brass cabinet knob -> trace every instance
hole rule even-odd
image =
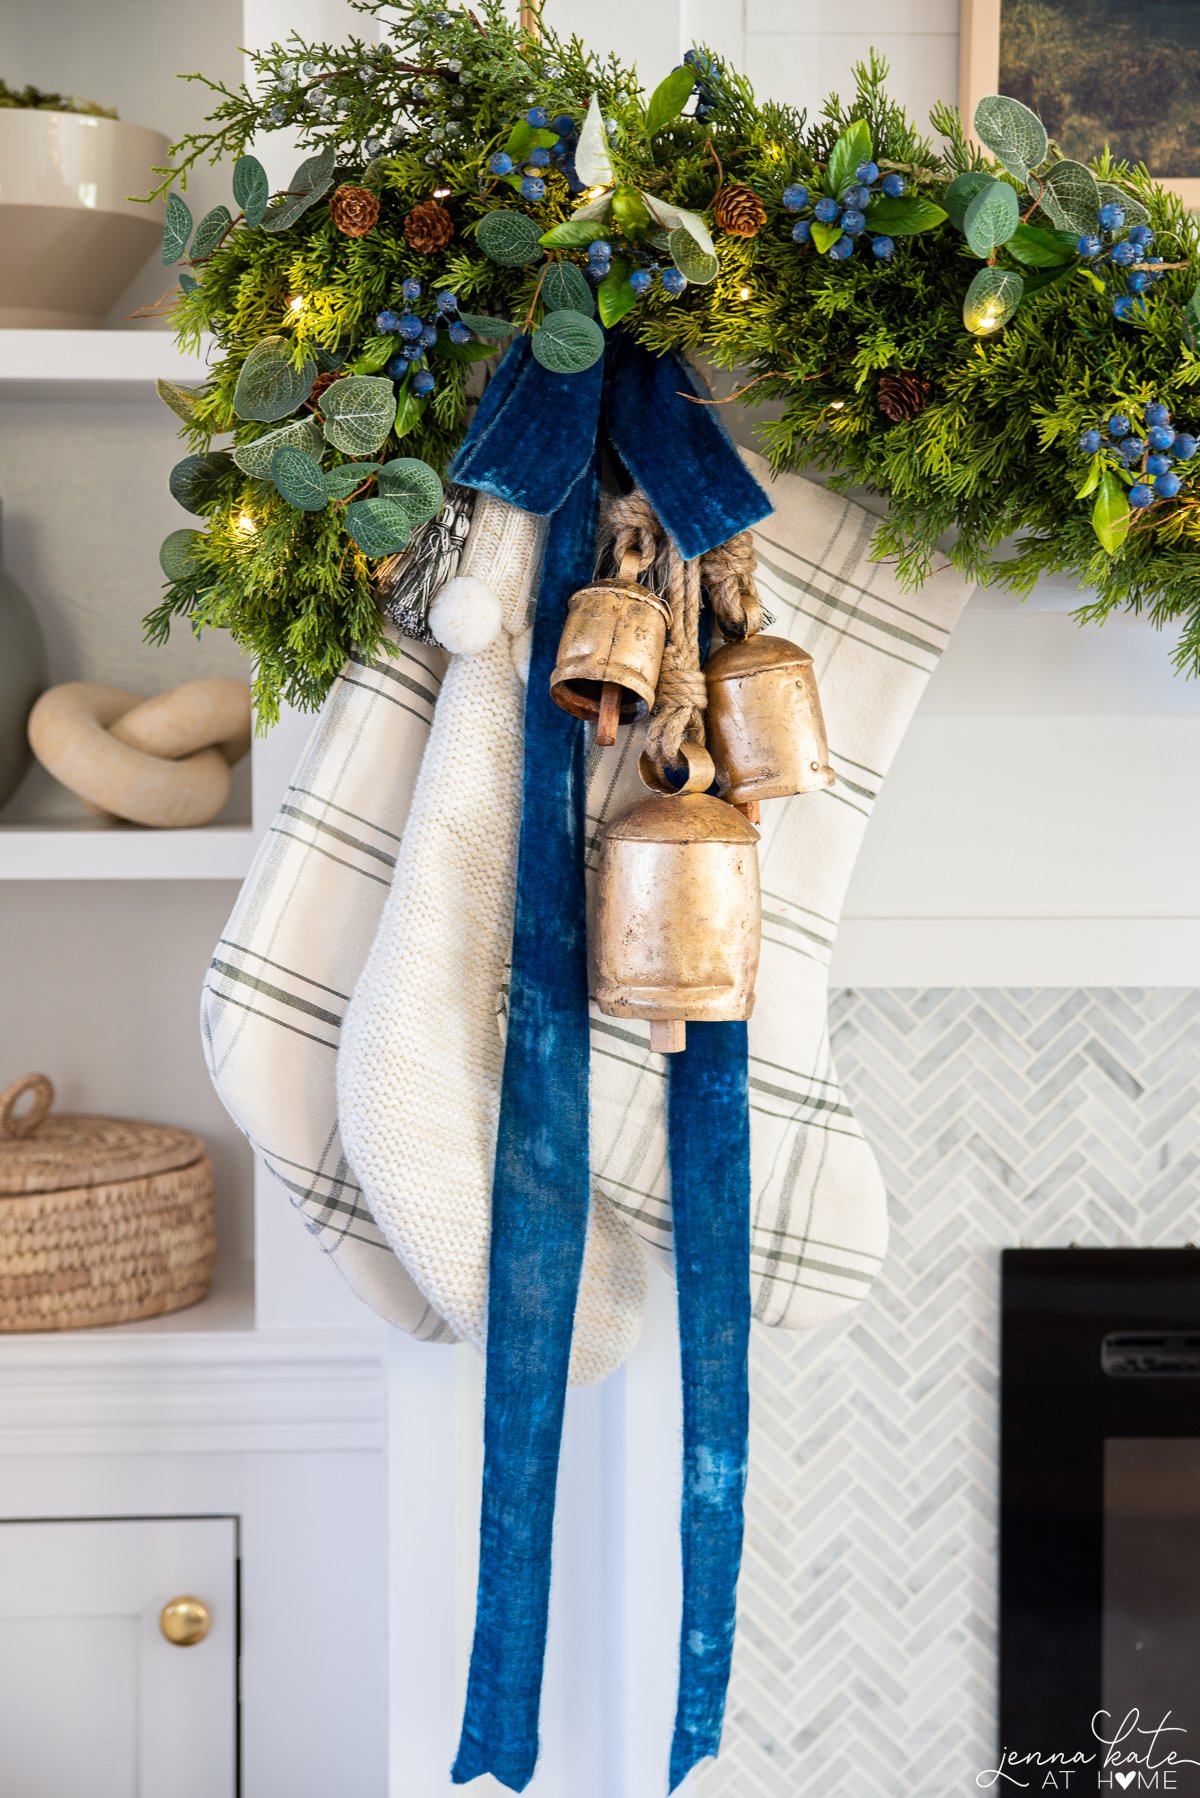
[[[201,1642],[209,1632],[212,1620],[210,1609],[201,1599],[191,1596],[180,1596],[168,1602],[160,1613],[159,1624],[162,1635],[172,1645],[187,1647]]]

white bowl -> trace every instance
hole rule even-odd
[[[145,205],[129,197],[146,193],[153,183],[152,168],[166,161],[168,138],[147,128],[107,118],[40,110],[0,109],[0,327],[99,327],[113,303],[161,241],[163,204]]]

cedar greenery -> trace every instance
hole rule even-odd
[[[545,169],[545,198],[529,202],[487,167],[494,151],[536,141],[519,122],[532,103],[581,121],[596,95],[616,170],[603,235],[613,243],[616,276],[598,292],[601,323],[630,331],[653,352],[678,350],[739,374],[746,405],[768,407],[761,438],[775,468],[825,467],[838,487],[869,486],[889,499],[874,547],[915,584],[944,552],[968,573],[1026,593],[1043,573],[1063,573],[1094,591],[1077,616],[1096,620],[1123,606],[1184,625],[1176,660],[1189,673],[1200,667],[1200,500],[1185,492],[1131,518],[1104,549],[1090,518],[1101,467],[1079,447],[1079,434],[1118,410],[1140,417],[1151,399],[1167,403],[1181,429],[1200,433],[1196,222],[1141,169],[1099,157],[1092,172],[1142,205],[1169,264],[1138,323],[1117,323],[1106,286],[1067,249],[1060,264],[1032,269],[1001,245],[983,263],[1022,272],[1025,296],[1001,330],[979,337],[964,328],[963,302],[981,259],[939,210],[885,262],[858,255],[840,264],[793,240],[781,193],[792,182],[819,192],[840,138],[862,120],[879,168],[903,174],[910,194],[941,205],[954,177],[977,170],[1016,189],[1033,243],[1047,221],[1035,206],[1042,175],[1023,180],[974,146],[951,107],[934,109],[937,148],[887,96],[882,58],[857,68],[853,98],[828,100],[818,118],[756,98],[742,75],[704,50],[689,53],[698,107],[680,114],[678,75],[647,97],[632,70],[546,28],[536,40],[508,20],[501,0],[449,14],[433,0],[405,0],[386,44],[309,45],[296,38],[255,56],[257,92],[215,84],[210,130],[176,145],[158,191],[179,191],[197,160],[239,158],[248,192],[251,140],[270,126],[289,126],[329,179],[285,230],[218,218],[185,271],[173,312],[183,347],[195,350],[207,331],[218,339],[209,379],[194,395],[166,392],[193,453],[209,454],[228,432],[237,449],[284,425],[238,419],[232,400],[244,360],[265,337],[283,335],[293,360],[332,375],[379,372],[390,346],[374,323],[410,276],[456,295],[475,339],[431,354],[437,388],[423,401],[400,383],[396,426],[369,466],[411,455],[444,472],[469,422],[472,364],[500,351],[513,329],[538,331],[555,263],[587,269],[586,227],[579,223],[545,241],[584,201],[559,170]],[[254,656],[260,723],[275,717],[280,699],[316,706],[350,649],[370,654],[382,639],[369,559],[346,532],[349,472],[322,511],[297,510],[265,479],[249,479],[227,457],[188,492],[207,529],[195,533],[189,566],[146,623],[161,638],[174,618],[229,628]],[[633,304],[624,287],[629,254],[667,254],[667,237],[645,210],[660,203],[711,219],[716,193],[736,182],[760,197],[768,217],[754,237],[715,230],[715,279],[696,240],[675,257],[690,283],[676,300],[658,286]],[[500,263],[483,253],[477,227],[499,207],[532,219],[542,240],[528,263]],[[363,237],[346,238],[329,218],[328,191],[350,181],[379,195],[380,221]],[[454,220],[454,239],[436,255],[420,255],[404,238],[404,215],[437,193]],[[880,384],[902,374],[930,397],[913,415],[892,420],[880,403]],[[321,379],[298,417],[320,413]],[[384,0],[354,0],[364,13],[384,12]]]

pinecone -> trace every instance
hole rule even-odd
[[[412,249],[421,254],[431,254],[444,248],[454,236],[454,224],[449,212],[434,199],[414,206],[407,214],[403,224],[404,236]]]
[[[344,184],[335,189],[329,201],[329,210],[332,221],[339,231],[351,237],[364,236],[374,227],[379,218],[380,204],[378,197],[368,189],[350,184]]]
[[[911,371],[882,374],[878,385],[877,403],[880,410],[893,424],[913,419],[925,408],[932,394],[932,382]]]
[[[327,371],[319,374],[316,378],[309,396],[310,401],[317,402],[330,385],[341,377],[340,371]]]
[[[746,238],[753,238],[766,222],[767,214],[762,199],[749,187],[740,183],[731,183],[722,187],[714,202],[714,214],[717,225],[729,234]]]

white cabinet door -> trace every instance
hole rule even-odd
[[[236,1522],[233,1518],[0,1522],[0,1798],[233,1798],[236,1790],[237,1674]],[[160,1631],[160,1614],[165,1604],[183,1595],[201,1599],[212,1615],[208,1635],[190,1647],[171,1645]]]

